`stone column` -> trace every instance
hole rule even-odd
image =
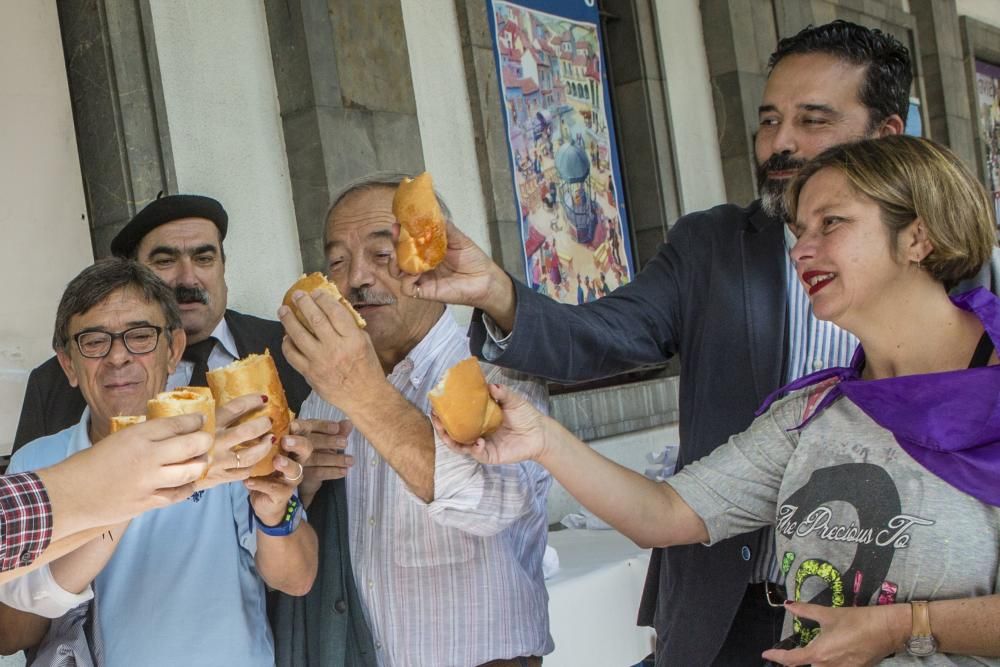
[[[160,83],[169,130],[173,165],[178,191],[203,194],[218,198],[229,212],[230,224],[226,241],[229,305],[235,309],[273,319],[286,289],[302,271],[288,163],[286,157],[264,6],[260,3],[241,0],[148,0],[152,27],[155,34]]]
[[[265,9],[282,126],[303,263],[307,271],[321,270],[324,265],[322,238],[325,212],[332,194],[352,180],[370,172],[384,170],[414,172],[423,171],[423,159],[400,0],[290,0],[266,0]]]
[[[93,260],[82,183],[55,3],[32,0],[11,0],[0,3],[0,87],[4,92],[0,112],[0,223],[4,238],[0,246],[0,270],[5,287],[0,298],[0,312],[5,313],[0,332],[0,455],[10,452],[29,370],[52,355],[51,340],[56,308],[66,283]]]

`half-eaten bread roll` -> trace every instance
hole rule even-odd
[[[393,213],[400,225],[400,230],[396,248],[398,264],[401,270],[416,275],[433,269],[443,260],[447,249],[447,243],[445,219],[434,192],[432,178],[427,171],[412,179],[406,179],[398,185],[392,204]]]
[[[187,414],[202,414],[205,418],[203,423],[202,430],[208,433],[214,438],[215,434],[215,401],[205,388],[198,388],[184,387],[174,390],[160,393],[154,398],[147,401],[147,418],[152,419]],[[207,454],[208,463],[212,464],[213,454],[211,448]]]
[[[145,422],[146,417],[142,415],[137,416],[116,416],[112,417],[110,427],[110,433],[116,433],[132,425]]]
[[[261,408],[243,415],[234,425],[248,421],[262,415],[270,418],[272,425],[270,432],[274,435],[276,440],[267,456],[256,464],[251,471],[251,477],[267,476],[274,471],[273,459],[279,452],[279,444],[284,436],[288,434],[292,415],[288,407],[285,394],[273,360],[268,349],[262,354],[253,354],[222,367],[207,372],[206,379],[216,402],[221,405],[241,396],[249,394],[266,395],[268,399],[266,404]],[[245,443],[232,448],[237,451],[247,448],[249,444]]]
[[[300,290],[308,294],[317,289],[327,291],[347,309],[354,318],[359,328],[363,328],[367,325],[365,321],[333,283],[329,282],[325,275],[319,272],[315,272],[308,275],[303,274],[289,289],[284,296],[283,305],[288,306],[302,325],[313,334],[312,328],[295,303],[292,295],[296,290]]]
[[[478,438],[492,433],[502,424],[502,409],[490,395],[488,387],[477,359],[470,356],[449,369],[439,383],[429,394],[429,399],[435,413],[441,421],[450,437],[457,442],[471,445]]]

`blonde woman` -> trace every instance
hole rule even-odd
[[[802,168],[788,194],[797,240],[791,255],[817,315],[853,332],[862,342],[850,367],[829,369],[792,383],[781,400],[770,399],[751,427],[665,483],[655,483],[606,459],[501,386],[491,388],[506,413],[503,427],[493,436],[463,450],[482,462],[501,463],[532,459],[544,465],[583,504],[642,546],[712,543],[770,524],[775,526],[783,587],[769,588],[769,602],[786,605],[786,641],[762,656],[783,665],[1000,665],[1000,399],[1000,368],[994,346],[1000,339],[1000,300],[980,289],[950,300],[947,288],[978,271],[997,241],[992,209],[985,191],[951,152],[931,142],[900,135],[830,149]]]

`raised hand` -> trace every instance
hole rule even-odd
[[[308,438],[296,435],[283,437],[282,448],[287,454],[280,454],[274,457],[275,472],[266,477],[257,477],[248,479],[244,483],[249,491],[250,501],[258,518],[267,525],[276,525],[281,523],[289,499],[304,477],[305,463],[312,455],[312,444]]]
[[[444,442],[453,450],[467,454],[481,463],[493,465],[539,459],[544,453],[547,435],[547,422],[549,418],[543,415],[522,397],[504,386],[494,384],[489,387],[491,395],[497,400],[503,411],[503,420],[499,429],[489,436],[479,438],[476,443],[468,445],[458,443],[449,437],[438,417],[432,414],[432,421],[437,432]]]
[[[312,454],[304,463],[304,477],[299,486],[301,496],[307,507],[324,481],[345,477],[354,461],[353,457],[344,453],[352,426],[350,421],[307,420],[299,419],[292,423],[293,434],[308,438],[312,445]]]
[[[301,324],[289,308],[282,306],[278,313],[287,333],[282,348],[289,363],[301,373],[321,398],[351,415],[352,408],[370,397],[372,389],[385,384],[385,373],[368,336],[357,324],[347,309],[327,292],[317,290],[310,294],[296,291],[293,297],[302,315],[309,321],[313,334]]]
[[[480,248],[454,225],[448,221],[447,226],[448,245],[444,260],[434,270],[418,275],[401,274],[402,292],[408,296],[454,304],[473,306],[484,310],[502,326],[508,310],[512,320],[514,305],[514,290],[510,277]]]
[[[235,421],[244,415],[260,408],[265,404],[261,395],[244,395],[216,408],[216,434],[211,465],[205,478],[197,483],[197,489],[206,489],[224,483],[248,479],[252,467],[269,453],[272,445],[271,422],[269,418],[261,416],[232,427]],[[248,443],[253,444],[234,452],[234,448]]]

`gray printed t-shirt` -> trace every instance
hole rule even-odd
[[[824,390],[813,386],[777,402],[745,431],[667,481],[705,522],[712,543],[768,525],[776,525],[776,551],[790,598],[830,606],[848,606],[969,597],[1000,592],[1000,509],[983,503],[946,483],[911,458],[897,443],[891,433],[874,422],[850,400],[841,396],[801,431],[789,430],[800,424],[822,397]],[[937,655],[923,660],[903,655],[882,661],[882,665],[1000,665],[1000,659]],[[786,616],[785,636],[803,629]]]

